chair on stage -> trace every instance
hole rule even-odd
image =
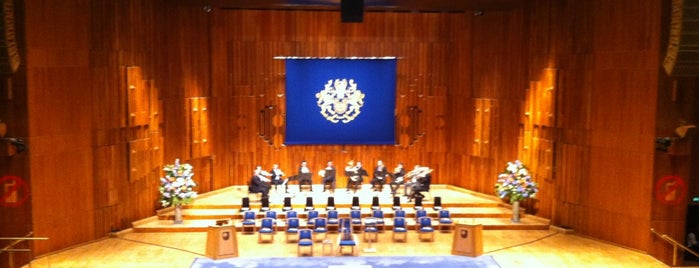
[[[313,210],[315,209],[313,203],[313,198],[309,196],[310,197],[306,197],[306,200],[305,211]]]
[[[418,235],[421,241],[426,236],[430,242],[434,241],[434,229],[432,226],[432,218],[428,217],[422,217],[418,219]]]
[[[382,210],[372,210],[372,217],[375,221],[375,225],[379,232],[383,232],[385,228],[385,225],[384,214]]]
[[[352,199],[351,210],[360,210],[361,208],[359,202],[359,197],[357,196],[353,196]]]
[[[327,199],[326,210],[329,211],[334,210],[336,209],[335,204],[335,200],[333,196],[329,196]]]
[[[270,208],[269,197],[262,197],[261,200],[261,205],[260,212],[265,212],[270,210]]]
[[[374,242],[378,241],[378,231],[376,219],[372,218],[366,218],[364,222],[363,235],[363,239],[365,242],[369,242],[369,244],[368,248],[371,248],[371,242],[374,241]]]
[[[438,212],[439,218],[438,216],[439,227],[440,231],[444,232],[445,231],[451,231],[454,227],[454,223],[452,219],[451,218],[449,210],[441,210]]]
[[[313,243],[312,230],[310,229],[302,229],[300,230],[299,231],[299,236],[297,244],[297,256],[301,256],[308,255],[302,253],[302,248],[307,248],[309,249],[308,253],[309,256],[313,256]]]
[[[406,222],[404,217],[394,217],[393,231],[392,238],[394,242],[398,240],[402,241],[403,242],[407,242],[407,227]]]
[[[396,217],[405,218],[406,216],[406,211],[401,209],[399,210],[394,211],[394,217]]]
[[[261,221],[261,225],[259,230],[258,231],[258,243],[262,243],[264,241],[263,237],[266,236],[270,239],[265,241],[270,242],[274,242],[274,237],[275,233],[274,226],[274,219],[268,218],[263,218]]]
[[[339,232],[339,212],[336,210],[329,210],[327,213],[327,226],[328,232]]]
[[[283,206],[282,211],[286,212],[287,211],[293,210],[293,208],[291,202],[291,197],[284,197],[283,202]]]
[[[299,192],[302,192],[305,187],[304,187],[305,185],[308,189],[308,190],[312,192],[312,175],[309,173],[301,173],[303,174],[299,174],[296,176],[298,180],[299,188]]]
[[[441,200],[442,201],[440,196],[435,196],[434,198],[433,205],[433,209],[437,211],[443,209]]]
[[[423,199],[423,197],[419,196],[418,195],[415,199],[414,209],[417,210],[422,210],[424,208],[422,203]]]
[[[423,209],[418,209],[420,210],[416,210],[416,220],[417,220],[422,217],[426,217],[428,216],[427,211]]]
[[[352,233],[351,224],[350,220],[346,218],[343,218],[340,223],[341,229],[339,236],[339,255],[348,255],[343,252],[347,247],[351,250],[349,254],[353,256],[355,255],[355,248],[357,244]]]
[[[250,209],[250,198],[248,197],[243,197],[241,202],[241,206],[240,211],[242,212],[249,211]]]
[[[399,196],[394,196],[393,199],[393,204],[392,206],[393,210],[398,210],[402,209],[401,205],[400,198]]]
[[[286,236],[286,242],[288,243],[294,241],[298,239],[299,230],[300,226],[298,218],[290,218],[286,219],[286,228],[285,232]]]
[[[291,211],[286,211],[285,213],[285,217],[286,219],[293,218],[298,218],[298,213],[297,211],[289,210]]]
[[[277,213],[274,211],[273,211],[270,210],[265,212],[265,218],[269,218],[273,219],[274,230],[276,233],[277,219]]]
[[[350,213],[350,221],[352,229],[352,232],[360,233],[362,229],[362,224],[361,211],[359,210],[351,210]]]
[[[429,194],[431,185],[431,176],[429,173],[424,179],[419,186],[415,188],[412,194],[414,198],[423,197],[421,198],[425,199],[425,195],[422,193]]]
[[[314,226],[313,233],[315,242],[316,241],[321,241],[327,238],[327,226],[326,222],[327,222],[326,218],[316,218],[314,222]]]
[[[319,212],[315,210],[309,210],[306,215],[307,215],[306,219],[307,223],[306,224],[307,228],[313,229],[315,225],[315,218],[316,220],[319,216]]]
[[[245,211],[243,216],[242,225],[242,233],[254,233],[255,229],[256,219],[256,213],[253,211]]]
[[[377,196],[373,196],[372,199],[372,204],[371,209],[374,210],[380,210],[381,208],[379,202],[379,197]]]

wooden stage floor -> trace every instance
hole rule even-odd
[[[452,186],[434,185],[431,190],[431,196],[423,204],[430,212],[433,198],[440,195],[444,207],[456,214],[456,221],[484,224],[483,239],[483,253],[493,257],[501,267],[668,267],[647,254],[582,236],[550,226],[548,220],[528,215],[523,216],[523,223],[514,224],[510,222],[511,212],[506,204],[493,197],[472,192]],[[206,258],[206,233],[201,227],[213,224],[217,219],[226,218],[238,219],[241,198],[248,195],[245,188],[235,186],[204,194],[185,210],[185,223],[176,225],[171,222],[171,210],[160,210],[156,216],[134,222],[134,228],[115,233],[105,238],[59,252],[41,256],[31,263],[31,267],[47,268],[52,267],[189,267],[196,258]],[[358,255],[394,256],[451,255],[453,233],[436,232],[434,242],[421,242],[415,230],[408,233],[408,242],[393,242],[389,230],[379,234],[378,242],[370,244],[377,252],[365,252],[361,249],[368,247],[367,243],[360,242]],[[256,234],[237,234],[239,257],[296,257],[297,247],[295,243],[285,243],[285,233],[277,232],[272,243],[258,243]],[[317,188],[315,192],[298,193],[294,188],[288,196],[281,191],[270,194],[271,209],[280,211],[283,198],[287,196],[293,197],[294,210],[302,211],[307,196],[311,196],[317,208],[322,212],[328,196]],[[388,191],[376,193],[363,188],[357,195],[363,210],[370,210],[372,196],[380,196],[382,211],[391,212],[391,197]],[[341,189],[334,194],[337,207],[342,210],[348,208],[353,195]],[[411,209],[413,205],[402,198],[401,203],[406,209]],[[323,253],[319,244],[314,250],[315,257]],[[259,209],[260,202],[252,202],[253,209]],[[334,239],[337,234],[329,234],[329,239]],[[51,243],[49,240],[36,243]]]

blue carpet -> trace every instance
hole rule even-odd
[[[213,260],[206,258],[197,258],[189,268],[234,268],[242,267],[246,268],[267,267],[326,267],[330,266],[343,267],[403,267],[458,268],[501,268],[491,256],[484,256],[475,258],[460,256],[397,256],[339,257],[309,257],[287,258],[231,258],[227,259]]]

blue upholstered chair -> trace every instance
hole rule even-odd
[[[453,228],[454,224],[452,219],[451,219],[449,210],[439,210],[438,215],[439,215],[438,219],[440,231],[451,231]]]
[[[327,228],[326,221],[328,221],[324,218],[320,218],[320,217],[315,219],[314,224],[313,234],[314,234],[315,241],[321,241],[327,237]]]
[[[276,233],[277,219],[277,213],[274,211],[269,210],[271,211],[265,211],[265,218],[269,218],[273,219],[273,229]]]
[[[251,234],[255,232],[256,217],[256,213],[253,211],[245,211],[243,216],[242,225],[242,232],[245,233],[249,233]]]
[[[376,225],[376,227],[379,232],[383,232],[385,224],[384,215],[383,211],[381,210],[372,210],[372,217],[374,218]]]
[[[357,232],[357,233],[361,232],[362,221],[361,216],[361,211],[359,210],[351,210],[350,213],[350,220],[352,228],[352,232]]]
[[[406,211],[405,211],[401,209],[397,210],[395,210],[394,215],[394,217],[398,217],[405,218],[406,216]]]
[[[296,241],[298,237],[299,230],[300,226],[298,218],[289,218],[287,219],[286,220],[286,231],[285,229],[286,237],[286,242]]]
[[[263,243],[261,242],[266,241],[262,238],[266,236],[269,238],[268,242],[273,242],[275,233],[274,228],[274,219],[270,218],[263,218],[261,221],[261,225],[259,230],[258,231],[258,243]]]
[[[336,210],[329,210],[327,213],[327,226],[328,232],[338,232],[339,230],[339,212]]]
[[[434,229],[432,226],[432,219],[429,217],[422,217],[418,219],[418,233],[420,240],[421,240],[425,239],[422,237],[427,237],[429,241],[434,241]]]
[[[300,230],[299,231],[299,236],[297,244],[298,245],[297,250],[297,255],[300,256],[307,255],[302,253],[302,249],[306,248],[311,250],[308,251],[308,255],[313,256],[313,247],[312,230],[310,229],[302,229]]]
[[[350,219],[341,219],[340,227],[339,252],[340,255],[348,255],[345,253],[345,249],[350,248],[350,255],[355,255],[355,248],[357,244],[352,233],[351,224]]]
[[[286,219],[294,218],[298,218],[298,212],[291,210],[285,212],[286,214]]]
[[[400,240],[404,242],[407,242],[407,227],[406,222],[404,217],[394,217],[393,232],[392,237],[393,241]],[[398,238],[401,237],[400,239]]]
[[[311,210],[307,211],[307,219],[306,217],[307,222],[306,224],[307,228],[312,229],[314,228],[314,223],[315,219],[319,217],[319,212],[316,210]]]
[[[423,209],[418,209],[420,210],[416,210],[416,220],[422,217],[427,217],[428,215],[427,216],[427,211]]]

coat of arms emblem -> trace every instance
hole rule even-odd
[[[320,108],[320,114],[329,121],[335,123],[341,122],[344,123],[348,123],[355,119],[360,113],[360,109],[363,105],[365,95],[358,89],[356,84],[353,79],[331,79],[325,84],[324,89],[319,92],[315,95],[317,99],[317,104]]]

